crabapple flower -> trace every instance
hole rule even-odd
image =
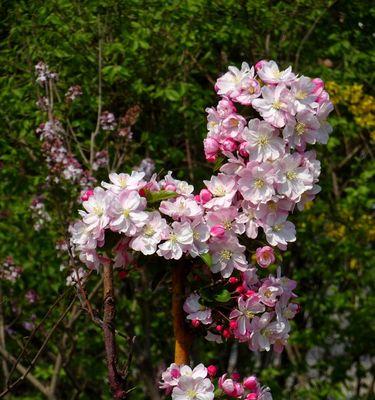
[[[182,217],[194,218],[201,217],[203,213],[203,209],[193,198],[189,198],[179,197],[173,200],[163,201],[160,204],[159,209],[162,213],[171,217],[174,219],[184,218]]]
[[[156,210],[148,214],[148,219],[138,235],[133,238],[130,243],[130,247],[134,250],[142,252],[145,255],[149,255],[155,253],[157,246],[161,240],[168,237],[168,226],[166,220],[160,216],[160,215]]]
[[[295,110],[298,112],[305,110],[309,110],[315,107],[316,104],[315,101],[317,97],[315,91],[315,85],[313,81],[309,78],[304,76],[300,76],[296,81],[291,82],[291,86],[290,91],[291,95],[294,100]]]
[[[273,248],[269,246],[265,246],[256,249],[256,258],[258,265],[262,267],[262,268],[266,268],[275,261],[275,257]]]
[[[117,194],[121,192],[122,190],[126,189],[131,190],[135,190],[139,189],[142,185],[142,181],[145,175],[145,172],[132,171],[131,175],[124,173],[116,174],[118,173],[110,173],[109,176],[111,183],[102,182],[102,186],[107,189]]]
[[[185,301],[183,307],[184,311],[188,314],[187,319],[192,320],[199,320],[202,324],[207,325],[212,323],[211,309],[206,307],[199,303],[200,296],[196,293],[192,293]]]
[[[214,399],[214,387],[209,378],[201,379],[195,379],[189,376],[181,376],[178,386],[174,387],[172,393],[172,400],[210,400]]]
[[[229,236],[229,237],[223,240],[217,239],[209,244],[210,250],[212,254],[212,264],[211,269],[214,274],[220,272],[223,277],[226,278],[230,277],[233,271],[233,269],[237,269],[241,271],[245,271],[249,267],[244,254],[245,248],[243,245],[240,245],[237,238],[233,236]]]
[[[257,73],[260,79],[265,82],[271,84],[285,83],[289,83],[296,79],[296,75],[292,72],[292,68],[290,65],[285,71],[280,71],[278,66],[276,62],[272,60],[268,61],[263,60],[256,65],[260,67],[257,69]]]
[[[241,297],[238,300],[238,309],[233,310],[230,315],[230,319],[236,319],[238,332],[242,337],[250,333],[250,321],[256,314],[265,312],[265,306],[261,302],[260,296],[254,295],[246,300]]]
[[[272,199],[273,195],[275,194],[274,183],[274,170],[272,165],[265,163],[257,165],[250,163],[247,167],[239,173],[240,178],[238,182],[238,188],[244,199],[252,202],[253,204],[264,203]]]
[[[276,175],[277,190],[279,194],[283,194],[293,201],[298,202],[302,194],[306,191],[312,189],[313,183],[313,176],[306,167],[301,166],[301,156],[297,153],[284,156],[278,163],[278,171]]]
[[[242,86],[246,78],[252,78],[254,74],[253,69],[251,73],[249,65],[244,61],[241,66],[241,70],[233,66],[228,67],[228,72],[218,79],[215,85],[215,89],[219,95],[227,97],[236,101],[236,97],[239,96],[242,91]]]
[[[159,250],[158,248],[157,254],[167,259],[181,259],[182,255],[185,248],[193,243],[193,232],[189,222],[181,223],[176,221],[172,223],[172,229],[166,239],[166,241],[159,245]]]
[[[282,216],[281,216],[274,220],[271,225],[264,225],[263,227],[268,243],[272,246],[277,246],[285,249],[288,242],[294,242],[296,239],[296,232],[294,224],[292,222],[288,221]]]
[[[244,392],[244,389],[241,383],[235,381],[235,380],[227,378],[227,374],[224,374],[224,375],[220,377],[218,382],[220,390],[221,388],[225,394],[231,397],[236,398],[241,398]]]
[[[278,128],[282,128],[286,123],[288,115],[295,114],[294,105],[290,101],[290,93],[284,84],[280,84],[274,87],[270,87],[264,86],[262,89],[262,98],[258,98],[252,101],[252,107],[263,117],[265,121]]]
[[[113,231],[117,231],[125,234],[128,236],[133,236],[146,222],[148,218],[148,214],[143,211],[146,206],[146,199],[140,196],[137,191],[131,191],[123,190],[116,199],[114,199],[110,208],[109,212],[112,218],[110,223],[110,227]]]
[[[319,127],[320,129],[320,124],[316,116],[314,116],[311,112],[307,110],[302,111],[297,113],[294,119],[290,119],[287,123],[283,131],[283,135],[286,140],[288,140],[288,143],[291,147],[296,148],[303,150],[306,148],[306,143],[314,144],[318,141],[322,143],[326,139],[321,137]]]
[[[278,136],[278,132],[271,125],[264,121],[261,121],[257,119],[249,120],[248,128],[244,128],[243,137],[246,141],[246,145],[245,148],[249,155],[249,160],[259,162],[275,160],[285,153],[285,145],[282,139]]]
[[[233,198],[236,194],[237,186],[236,180],[233,176],[227,175],[221,173],[216,176],[214,176],[208,181],[203,181],[207,188],[214,197],[205,204],[205,208],[221,207],[225,208],[230,206]]]
[[[90,196],[88,200],[83,202],[82,204],[86,211],[81,211],[79,212],[82,217],[84,223],[88,226],[88,230],[93,233],[95,238],[101,238],[104,230],[109,223],[110,219],[108,212],[110,206],[113,198],[112,194],[97,186],[94,190],[94,194]]]

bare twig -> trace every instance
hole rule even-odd
[[[44,385],[33,375],[29,372],[27,372],[27,368],[26,368],[21,364],[19,363],[15,364],[16,362],[16,358],[11,355],[1,346],[0,347],[0,353],[3,359],[4,359],[10,363],[12,363],[16,365],[16,369],[37,389],[42,393],[48,398],[50,394],[48,388]],[[2,393],[1,393],[0,397],[4,397],[9,390],[7,390]]]
[[[0,393],[0,398],[4,397],[8,393],[17,386],[20,382],[24,380],[30,372],[41,355],[46,347],[53,334],[57,328],[66,316],[75,303],[75,296],[74,298],[64,312],[59,318],[50,330],[46,336],[40,348],[34,357],[29,365],[18,379],[10,385],[8,385],[7,389]]]
[[[113,267],[111,263],[104,263],[103,268],[104,311],[103,324],[103,329],[105,349],[107,362],[108,376],[110,386],[114,399],[119,400],[126,399],[127,395],[126,384],[126,378],[120,374],[117,365],[117,350],[114,325],[116,309],[115,302],[113,280]]]
[[[100,16],[98,20],[99,40],[98,47],[98,105],[97,120],[96,127],[94,131],[91,135],[90,146],[90,168],[92,171],[92,167],[94,159],[95,143],[95,139],[99,131],[100,127],[100,118],[102,110],[102,39],[101,35]]]

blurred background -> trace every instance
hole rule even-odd
[[[55,0],[43,1],[1,0],[0,5],[0,227],[1,297],[0,317],[1,387],[19,376],[20,371],[11,372],[11,360],[27,342],[20,364],[27,367],[71,299],[69,293],[52,305],[65,290],[69,258],[64,250],[68,224],[77,217],[79,187],[69,180],[53,181],[42,141],[35,132],[39,125],[48,119],[43,109],[43,88],[36,80],[35,65],[42,61],[59,76],[54,86],[54,116],[65,128],[67,147],[84,170],[99,182],[107,178],[109,169],[126,172],[143,163],[163,174],[171,169],[178,178],[192,181],[199,190],[203,180],[212,175],[212,166],[204,160],[202,141],[206,134],[205,108],[215,104],[214,82],[230,65],[251,64],[261,59],[274,59],[284,68],[291,64],[297,73],[323,79],[336,109],[330,119],[334,129],[327,146],[318,145],[316,149],[322,162],[321,192],[311,206],[292,217],[297,227],[297,242],[289,247],[283,262],[285,274],[298,282],[297,291],[302,310],[295,319],[289,346],[280,357],[271,353],[251,354],[246,348],[208,344],[198,339],[193,352],[193,361],[213,362],[225,370],[229,362],[241,373],[257,372],[263,383],[272,388],[274,399],[374,399],[375,345],[374,252],[370,245],[375,236],[373,211],[375,118],[374,75],[374,5],[365,0],[304,0],[288,1],[254,0],[153,0]],[[143,260],[129,276],[120,273],[116,278],[119,330],[136,336],[130,378],[135,387],[130,399],[162,399],[156,388],[159,374],[171,362],[173,343],[171,335],[169,273],[160,262]],[[23,380],[8,398],[27,399],[75,399],[109,398],[101,331],[75,303],[67,319],[59,325],[31,372],[36,381]],[[99,97],[104,120],[96,137],[95,160],[87,160],[91,134],[96,128]],[[101,311],[100,277],[94,274],[88,283],[94,305]],[[121,356],[125,363],[130,341],[123,339],[120,343]],[[51,380],[55,386],[54,397],[42,390]],[[50,309],[37,334],[27,338]],[[82,95],[72,95],[77,84]]]

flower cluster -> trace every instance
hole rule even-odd
[[[42,148],[50,174],[47,180],[58,183],[63,179],[74,184],[78,184],[83,190],[93,185],[96,181],[89,171],[84,169],[80,163],[72,153],[67,148],[63,140],[64,130],[61,124],[58,120],[53,120],[42,124],[37,128],[36,133],[42,142]]]
[[[251,68],[244,62],[240,71],[235,67],[229,67],[229,71],[218,79],[215,88],[221,99],[216,107],[208,108],[208,134],[204,142],[205,152],[207,161],[216,161],[219,154],[228,160],[220,169],[221,173],[205,182],[208,189],[214,198],[205,204],[205,208],[216,209],[234,207],[236,212],[232,221],[245,225],[245,234],[252,239],[257,237],[259,228],[263,229],[268,243],[284,250],[289,242],[295,241],[295,226],[286,219],[296,206],[301,210],[306,202],[311,201],[320,190],[317,183],[320,172],[320,164],[314,151],[306,151],[306,144],[327,143],[328,136],[332,129],[326,120],[333,107],[325,90],[323,81],[302,76],[298,77],[292,72],[291,66],[282,72],[274,61],[261,61]],[[251,117],[244,117],[238,111],[234,103],[238,103],[246,116],[250,113]]]
[[[0,280],[3,280],[8,281],[12,283],[16,282],[20,277],[23,271],[24,270],[20,267],[15,265],[15,263],[13,257],[9,256],[5,259],[6,260],[2,262],[0,270]]]
[[[74,85],[70,87],[69,87],[68,91],[65,94],[65,100],[68,102],[72,102],[78,97],[82,96],[83,93],[80,85]]]
[[[105,231],[122,234],[125,240],[121,238],[113,249],[115,265],[119,267],[124,265],[129,258],[128,252],[130,249],[141,252],[146,255],[157,254],[167,259],[180,259],[183,254],[190,253],[193,257],[208,251],[207,241],[210,235],[207,227],[202,221],[204,210],[194,197],[193,193],[193,187],[186,182],[174,179],[170,173],[158,182],[154,176],[148,181],[144,180],[145,173],[133,171],[131,175],[123,173],[118,174],[114,173],[109,174],[110,183],[104,181],[101,186],[87,192],[82,204],[84,209],[80,213],[82,220],[76,223],[71,227],[72,243],[80,253],[80,259],[90,268],[98,268],[103,259],[97,254],[97,248],[105,246]],[[173,199],[161,201],[159,207],[155,208],[154,199],[155,195],[159,199],[173,197]]]
[[[162,374],[160,385],[159,387],[164,390],[167,395],[171,395],[173,400],[210,400],[214,399],[216,393],[220,398],[224,395],[234,398],[246,400],[273,400],[269,388],[261,386],[258,380],[255,376],[246,377],[241,380],[240,374],[234,373],[229,378],[226,373],[217,380],[215,378],[218,368],[212,364],[206,368],[203,364],[199,364],[193,369],[186,365],[179,365],[172,363]]]
[[[219,298],[219,302],[214,302],[208,297],[203,298],[197,293],[192,293],[186,300],[184,304],[184,311],[188,314],[187,319],[196,328],[202,325],[207,333],[206,339],[220,343],[225,339],[233,338],[241,342],[247,343],[250,350],[255,351],[270,350],[272,344],[275,352],[281,352],[289,336],[290,322],[299,310],[299,305],[290,301],[297,296],[292,292],[296,286],[296,282],[280,275],[280,268],[277,277],[270,275],[266,278],[260,280],[254,267],[241,274],[241,279],[233,277],[228,280],[228,288],[224,292],[227,298]]]
[[[114,130],[117,124],[116,123],[115,117],[113,113],[106,111],[104,111],[100,116],[100,120],[99,118],[101,128],[104,130],[110,131]]]
[[[37,75],[37,82],[41,85],[47,84],[49,80],[55,81],[59,78],[58,77],[57,73],[50,71],[48,65],[41,61],[35,66],[35,71]]]
[[[45,205],[43,197],[39,196],[36,197],[31,201],[30,209],[32,213],[33,225],[35,231],[40,231],[46,223],[50,222],[51,221],[51,217],[47,211]]]

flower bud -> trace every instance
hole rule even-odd
[[[243,386],[247,389],[252,391],[256,391],[258,387],[258,381],[256,377],[254,376],[249,376],[251,377],[246,377],[243,382]]]
[[[83,201],[87,201],[94,193],[95,192],[91,189],[90,189],[86,191],[85,191],[81,197],[82,202]]]
[[[192,320],[191,322],[193,326],[193,327],[198,328],[200,325],[200,321],[196,319]]]
[[[226,138],[221,144],[221,146],[222,150],[226,151],[231,152],[235,151],[237,148],[237,143],[231,138]]]
[[[221,332],[223,330],[223,326],[221,325],[217,325],[215,329],[219,332]]]
[[[225,338],[227,339],[231,337],[231,333],[228,329],[224,329],[222,334],[224,338]]]
[[[236,320],[231,320],[229,323],[230,329],[234,330],[236,329],[238,325]]]
[[[214,365],[209,365],[207,368],[208,375],[212,378],[216,376],[218,369],[218,367]]]
[[[248,145],[248,142],[242,142],[239,146],[239,154],[243,157],[247,157],[249,156],[249,152],[246,149]]]
[[[200,197],[202,205],[203,204],[205,204],[212,199],[213,196],[212,195],[210,191],[206,189],[202,189],[200,192]]]
[[[221,238],[224,236],[225,232],[225,228],[221,225],[218,224],[210,228],[210,232],[211,236]]]
[[[241,377],[239,373],[235,372],[233,373],[232,374],[232,379],[236,381],[239,381]]]
[[[239,279],[236,277],[230,277],[228,281],[229,281],[230,284],[235,284],[239,282]]]

